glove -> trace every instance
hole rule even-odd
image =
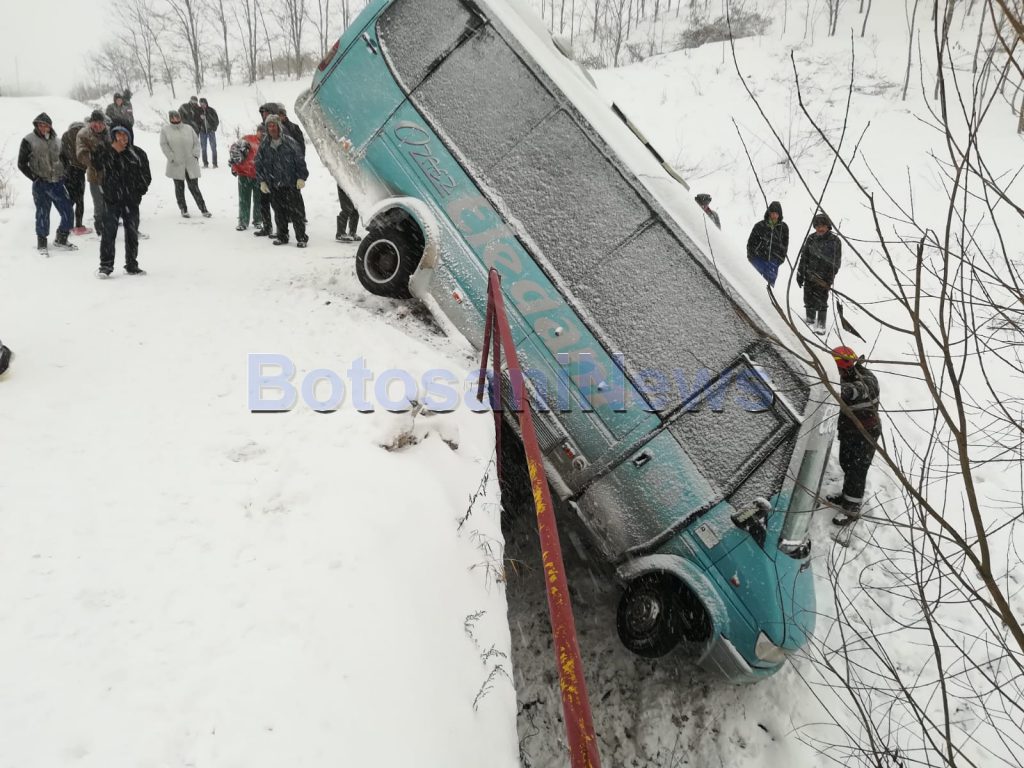
[[[305,180],[301,179],[296,180],[296,188],[300,190],[304,188],[305,184]]]
[[[264,194],[269,194],[270,190],[269,187],[266,182],[260,182],[260,191]]]
[[[853,401],[856,399],[857,391],[853,384],[845,383],[841,385],[840,393],[843,400],[848,403]]]

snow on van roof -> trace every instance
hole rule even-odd
[[[614,112],[600,91],[583,76],[578,65],[565,57],[558,49],[544,23],[523,0],[476,0],[511,32],[597,132],[614,150],[624,164],[695,246],[696,250],[711,268],[721,275],[725,289],[767,331],[793,350],[802,349],[792,331],[779,317],[765,283],[749,265],[743,252],[749,222],[726,224],[721,232],[714,226],[693,199],[698,190],[689,190],[670,176],[650,152]]]

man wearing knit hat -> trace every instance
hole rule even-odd
[[[64,250],[78,250],[68,242],[68,236],[73,225],[73,206],[64,184],[65,167],[61,157],[61,143],[52,129],[52,120],[44,111],[33,120],[34,128],[22,141],[19,152],[18,167],[24,175],[32,181],[32,192],[36,210],[35,222],[37,238],[37,247],[39,252],[49,256],[47,242],[49,234],[51,205],[56,207],[60,216],[60,220],[53,247]]]
[[[256,176],[262,193],[270,197],[275,216],[277,230],[273,245],[283,245],[289,243],[289,223],[294,227],[297,247],[305,248],[308,241],[304,219],[300,212],[298,199],[309,173],[300,148],[296,141],[284,133],[279,116],[271,115],[266,120],[267,137],[261,144],[255,159]]]
[[[837,428],[840,451],[840,465],[844,473],[843,492],[827,496],[825,500],[843,510],[832,519],[836,525],[846,525],[860,517],[865,493],[867,475],[881,435],[881,427],[878,410],[880,390],[877,378],[867,368],[863,358],[858,356],[851,347],[841,346],[832,350],[840,378],[840,394],[842,405]]]
[[[104,217],[104,201],[102,193],[102,174],[97,170],[92,161],[93,154],[97,149],[110,143],[110,138],[104,114],[98,110],[94,110],[89,117],[86,126],[79,131],[76,137],[76,154],[80,165],[87,169],[86,178],[88,183],[94,211],[94,227],[96,234],[102,236],[102,225]]]

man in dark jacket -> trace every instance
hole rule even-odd
[[[77,121],[72,123],[61,137],[61,157],[65,167],[64,184],[74,208],[74,219],[75,225],[71,231],[76,235],[87,234],[90,230],[83,226],[85,179],[86,168],[78,162],[76,151],[76,143],[78,132],[85,126],[84,122]]]
[[[754,225],[747,241],[747,257],[750,262],[765,279],[770,287],[774,287],[777,277],[779,266],[787,260],[789,238],[788,225],[783,221],[782,206],[777,200],[769,204],[763,219]]]
[[[289,120],[286,108],[283,104],[277,104],[277,113],[281,121],[281,125],[284,132],[296,141],[300,148],[304,159],[306,151],[306,144],[304,135],[299,125]],[[307,217],[303,197],[300,190],[298,197],[298,209],[305,223]]]
[[[214,169],[218,167],[217,156],[216,131],[219,126],[219,116],[215,109],[209,106],[206,98],[199,98],[199,133],[203,166],[208,168],[207,144],[211,146],[212,163]]]
[[[256,229],[254,233],[254,237],[265,237],[271,235],[271,221],[272,221],[270,196],[266,195],[260,194],[260,205],[262,226]],[[265,126],[267,117],[277,114],[277,103],[269,102],[259,106],[260,122]],[[265,130],[260,143],[265,142],[268,140]]]
[[[843,492],[827,496],[827,502],[841,507],[843,511],[832,519],[836,525],[845,525],[859,517],[865,494],[866,479],[881,433],[881,427],[878,409],[880,390],[877,378],[866,366],[863,357],[859,357],[850,347],[842,346],[832,350],[840,376],[840,391],[843,407],[838,418],[838,435],[841,467],[844,473]]]
[[[38,252],[48,255],[47,243],[50,226],[50,213],[51,205],[57,208],[60,218],[54,242],[56,248],[66,250],[77,250],[77,247],[68,243],[68,236],[73,225],[73,207],[64,184],[65,167],[62,158],[61,142],[52,129],[52,121],[46,113],[42,113],[33,120],[34,130],[24,137],[19,149],[18,168],[32,183],[32,194],[36,209],[35,224]]]
[[[200,110],[199,101],[197,96],[192,96],[188,102],[181,105],[178,110],[182,122],[193,128],[197,135],[199,134],[201,129],[200,118]]]
[[[262,194],[270,196],[275,216],[277,230],[274,245],[288,244],[289,238],[288,222],[294,226],[298,248],[305,248],[308,241],[305,229],[305,223],[299,207],[299,193],[309,175],[307,167],[299,145],[289,136],[284,134],[280,119],[275,115],[270,115],[266,122],[268,135],[259,148],[255,161],[257,177]]]
[[[813,232],[809,234],[800,250],[796,272],[796,283],[803,288],[807,323],[817,335],[825,336],[829,294],[836,276],[841,266],[841,240],[832,230],[832,225],[828,216],[823,213],[817,213],[812,220]]]
[[[145,271],[138,266],[138,250],[139,205],[152,180],[148,157],[144,151],[130,145],[130,136],[126,128],[119,126],[112,130],[112,144],[97,149],[93,159],[95,165],[103,173],[103,191],[105,207],[100,250],[100,266],[96,277],[107,278],[113,271],[118,223],[123,223],[125,231],[125,272],[130,275],[145,275]]]

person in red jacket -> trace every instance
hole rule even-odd
[[[229,154],[231,173],[237,177],[239,208],[237,231],[243,231],[247,229],[252,211],[252,223],[259,231],[269,227],[263,222],[261,211],[262,194],[256,177],[255,158],[261,142],[265,135],[265,125],[257,125],[256,134],[245,135],[231,146]]]

